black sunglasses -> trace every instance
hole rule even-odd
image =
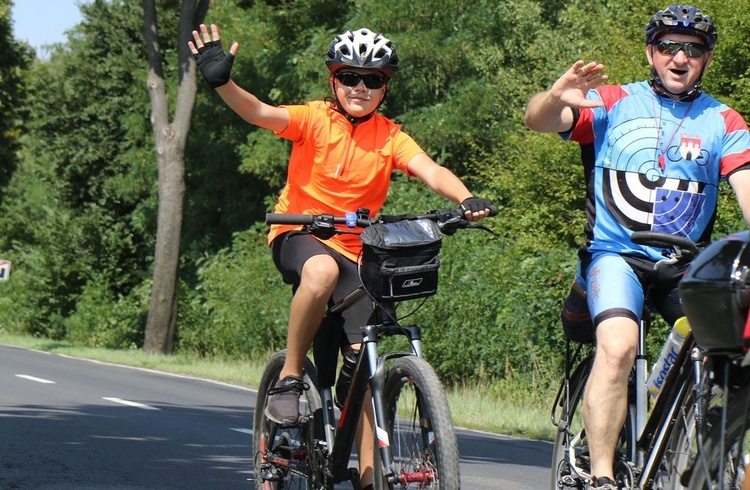
[[[673,56],[677,54],[682,49],[688,58],[700,58],[708,49],[705,44],[692,42],[681,42],[669,40],[662,40],[655,44],[657,50],[661,53]]]
[[[378,89],[387,83],[388,79],[382,76],[373,74],[363,75],[353,72],[335,72],[334,77],[347,87],[354,87],[358,85],[360,81],[364,81],[364,85],[369,89]]]

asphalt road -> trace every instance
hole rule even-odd
[[[253,488],[252,447],[251,430],[255,391],[243,387],[0,345],[0,487],[5,489],[118,490],[153,489],[214,489]],[[526,440],[458,429],[463,490],[543,488],[547,485],[551,445],[546,442]],[[347,483],[336,488],[352,488]]]

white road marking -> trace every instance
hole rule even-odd
[[[51,384],[55,384],[55,382],[50,380],[40,378],[28,375],[22,374],[16,374],[17,377],[33,381],[40,383]]]
[[[119,398],[113,397],[103,397],[103,399],[111,402],[148,410],[161,410],[158,408],[147,405]]]
[[[229,429],[235,431],[239,432],[244,433],[251,435],[253,435],[253,431],[252,429],[240,428],[231,428]]]

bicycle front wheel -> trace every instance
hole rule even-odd
[[[708,433],[692,469],[689,487],[692,490],[717,489],[738,490],[743,488],[746,466],[750,461],[750,413],[747,408],[750,395],[750,386],[745,386],[731,396],[727,409],[726,430],[722,433],[721,423],[713,424]]]
[[[285,350],[272,355],[263,374],[258,392],[254,416],[253,432],[254,450],[254,470],[257,490],[307,490],[330,489],[333,485],[325,483],[325,472],[323,466],[325,457],[319,444],[314,443],[322,438],[322,404],[315,375],[315,370],[309,359],[305,360],[303,381],[310,386],[300,397],[300,422],[294,426],[281,426],[269,420],[264,413],[268,391],[277,381],[285,360]]]
[[[384,389],[385,402],[388,416],[388,427],[395,474],[401,481],[400,488],[456,490],[460,488],[458,447],[449,406],[443,387],[431,366],[421,358],[410,356],[396,359],[388,369]]]

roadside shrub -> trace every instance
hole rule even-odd
[[[67,340],[83,345],[98,347],[127,349],[142,347],[149,303],[150,281],[132,290],[128,296],[116,298],[113,295],[111,285],[105,280],[88,282],[76,304],[76,311],[65,320]]]
[[[280,275],[273,264],[265,238],[265,226],[259,226],[248,231],[236,234],[231,247],[199,262],[197,274],[200,284],[181,299],[178,338],[178,350],[185,352],[190,352],[203,356],[225,355],[231,358],[247,358],[265,354],[283,347],[285,343],[288,318],[288,305],[291,298],[291,288],[282,282]]]

